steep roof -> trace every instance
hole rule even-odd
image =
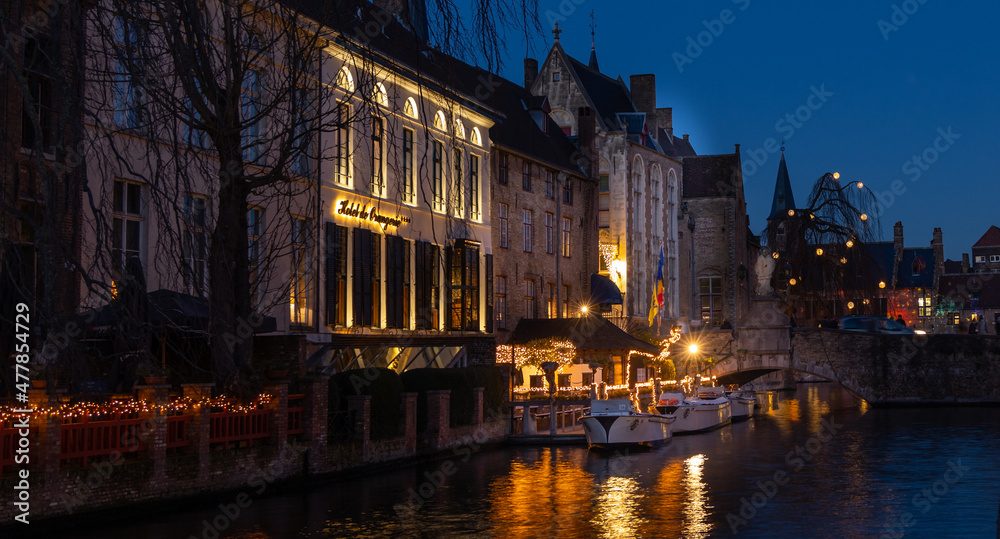
[[[902,257],[898,267],[896,288],[928,288],[933,287],[935,266],[935,258],[933,248],[927,247],[925,248],[904,248]]]
[[[526,344],[537,339],[560,338],[570,340],[579,351],[611,350],[635,350],[655,354],[659,354],[659,348],[630,335],[611,322],[599,316],[587,316],[579,318],[547,319],[520,319],[506,344]]]
[[[993,247],[1000,246],[1000,228],[994,225],[992,225],[987,231],[972,247]]]
[[[659,131],[658,141],[665,155],[672,157],[685,157],[697,155],[689,140],[682,137],[676,137],[670,134],[664,129],[660,128]]]
[[[737,190],[742,188],[739,184],[739,162],[736,154],[731,154],[696,156],[688,156],[683,159],[683,198],[718,197],[733,197],[737,195]]]
[[[603,129],[610,132],[621,130],[616,117],[616,113],[625,112],[637,112],[627,88],[621,79],[613,79],[591,68],[568,55],[561,47],[557,45],[557,50],[564,58],[588,101],[597,114],[597,118]]]
[[[783,152],[782,152],[777,175],[771,210],[767,219],[772,219],[781,214],[785,214],[790,209],[795,209],[795,204],[792,190]]]

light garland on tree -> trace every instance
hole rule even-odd
[[[159,404],[138,400],[113,400],[106,403],[97,403],[85,401],[73,403],[65,403],[53,406],[47,404],[32,408],[24,406],[0,405],[0,426],[12,419],[24,416],[49,417],[61,417],[64,421],[87,417],[118,416],[136,417],[144,413],[157,413],[161,415],[181,415],[204,406],[210,406],[214,412],[245,413],[259,410],[273,400],[273,395],[263,394],[247,404],[241,404],[226,396],[196,399],[189,397],[181,397],[164,404]],[[30,413],[14,411],[32,409]]]

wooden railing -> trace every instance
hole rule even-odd
[[[222,444],[225,449],[229,448],[231,444],[240,444],[245,442],[251,446],[255,440],[269,437],[270,433],[269,417],[272,411],[265,409],[259,409],[246,412],[211,412],[210,417],[210,445],[217,445]]]
[[[166,445],[167,449],[171,449],[185,447],[191,445],[191,440],[188,436],[188,426],[193,419],[193,415],[176,415],[167,417],[167,430]]]
[[[87,465],[89,459],[108,455],[115,452],[122,453],[135,452],[145,448],[140,437],[140,429],[143,421],[134,414],[127,415],[116,412],[98,420],[85,416],[65,418],[61,428],[61,445],[60,456],[61,460],[78,460],[83,466]]]

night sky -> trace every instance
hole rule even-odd
[[[542,26],[548,30],[559,19],[561,45],[571,55],[586,63],[590,50],[590,10],[595,10],[597,54],[602,72],[612,77],[651,72],[657,76],[657,106],[673,108],[675,136],[688,132],[698,154],[732,153],[734,143],[741,144],[748,209],[755,234],[766,225],[780,153],[769,153],[785,139],[787,165],[798,205],[804,205],[813,182],[825,172],[840,171],[842,181],[860,180],[882,196],[882,238],[891,242],[893,222],[904,222],[906,246],[929,246],[934,226],[943,228],[946,258],[957,260],[993,224],[1000,225],[998,176],[994,158],[1000,147],[1000,41],[995,26],[1000,17],[999,2],[922,0],[871,2],[820,2],[741,0],[678,2],[538,0]],[[501,75],[520,82],[525,54],[543,61],[553,39],[549,31],[526,44],[523,34],[507,34],[509,49]],[[809,97],[822,92],[826,101]],[[799,115],[790,122],[785,114]],[[772,137],[777,145],[765,146]]]

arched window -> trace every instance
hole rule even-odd
[[[474,127],[472,131],[471,139],[471,143],[477,145],[482,145],[481,135],[478,127]]]
[[[663,225],[661,199],[662,193],[662,181],[661,170],[659,164],[653,164],[651,171],[650,194],[652,221],[652,228],[651,235],[658,240],[654,248],[660,247],[659,239],[663,234],[662,226]]]
[[[385,87],[382,83],[377,83],[373,90],[373,100],[378,104],[382,106],[388,106],[388,96],[387,91]]]
[[[343,66],[338,73],[335,82],[336,86],[348,92],[353,92],[355,89],[353,78],[347,66]]]
[[[455,119],[455,137],[464,141],[466,137],[466,132],[464,124],[461,119]]]
[[[633,217],[633,231],[638,234],[643,234],[645,226],[645,210],[644,185],[645,181],[644,166],[641,156],[636,155],[633,160],[631,173],[632,179],[633,205],[632,209]]]
[[[549,114],[553,120],[563,131],[569,137],[572,133],[574,121],[573,116],[568,112],[561,109],[555,109]]]
[[[418,115],[416,103],[414,98],[410,97],[405,101],[403,111],[405,115],[413,119],[418,119]]]
[[[438,110],[435,115],[434,120],[434,127],[440,130],[446,130],[446,120],[444,112],[440,110]]]
[[[609,166],[608,161],[602,157],[599,162],[599,228],[604,229],[610,228],[610,201]]]

